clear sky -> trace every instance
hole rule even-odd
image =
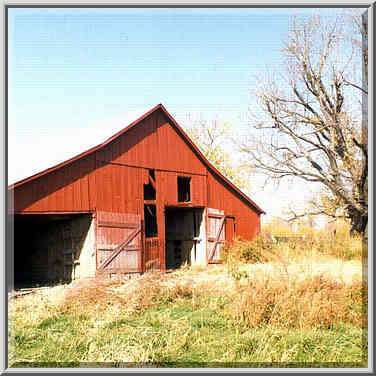
[[[9,184],[13,183],[62,161],[100,143],[160,102],[179,122],[184,124],[188,117],[201,117],[210,121],[216,117],[233,124],[235,132],[243,133],[247,128],[247,110],[254,102],[252,91],[256,77],[264,73],[266,68],[279,69],[281,65],[281,49],[288,36],[290,17],[293,13],[310,13],[310,9],[129,9],[9,9]],[[280,189],[277,195],[271,191],[263,191],[256,185],[251,196],[264,210],[273,211],[292,195],[292,190]]]

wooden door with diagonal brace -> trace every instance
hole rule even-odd
[[[224,211],[208,208],[207,213],[208,224],[207,245],[207,259],[208,263],[216,263],[220,262],[220,251],[222,246],[225,242],[225,216]]]
[[[123,274],[135,272],[141,272],[142,268],[141,263],[142,242],[141,237],[141,219],[139,215],[133,214],[114,213],[108,212],[97,212],[97,272],[107,274]]]

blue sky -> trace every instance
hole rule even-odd
[[[265,12],[254,15],[254,10],[216,10],[130,9],[95,11],[55,10],[24,11],[15,9],[11,11],[10,34],[10,85],[13,91],[9,102],[22,107],[25,113],[39,113],[39,121],[48,122],[52,114],[61,113],[60,124],[73,128],[78,124],[120,115],[126,110],[163,102],[171,112],[182,111],[206,112],[223,110],[233,112],[245,111],[249,102],[249,88],[252,74],[263,68],[265,63],[278,63],[281,43],[288,30],[288,17],[283,14],[269,15]],[[73,118],[68,114],[73,112],[80,115]]]
[[[241,133],[246,129],[248,108],[255,102],[252,93],[256,77],[265,73],[265,67],[278,70],[281,65],[281,48],[288,35],[290,15],[294,13],[310,13],[310,9],[125,9],[9,9],[9,176],[8,183],[12,183],[57,163],[101,142],[158,103],[162,103],[177,120],[184,123],[188,115],[209,120],[216,118],[233,124],[235,131]],[[19,150],[30,158],[19,158]],[[260,196],[260,200],[268,202]]]

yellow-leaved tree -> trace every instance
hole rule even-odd
[[[246,192],[250,192],[251,187],[250,182],[250,177],[253,169],[247,164],[240,163],[229,150],[232,146],[234,151],[235,149],[232,144],[232,140],[233,132],[230,123],[226,122],[222,122],[215,120],[211,122],[201,120],[188,125],[185,129],[189,136],[203,154],[213,165],[217,169],[227,178],[239,188]]]

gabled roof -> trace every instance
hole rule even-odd
[[[212,172],[221,180],[233,190],[260,214],[266,214],[262,209],[240,190],[229,180],[224,176],[210,163],[175,120],[169,113],[162,104],[159,104],[153,108],[142,116],[114,135],[102,143],[74,157],[22,180],[15,183],[9,186],[8,189],[13,189],[58,169],[74,162],[96,151],[101,149],[119,137],[127,132],[153,113],[158,110],[161,110],[169,120],[171,124],[191,148],[193,151],[209,170]]]

